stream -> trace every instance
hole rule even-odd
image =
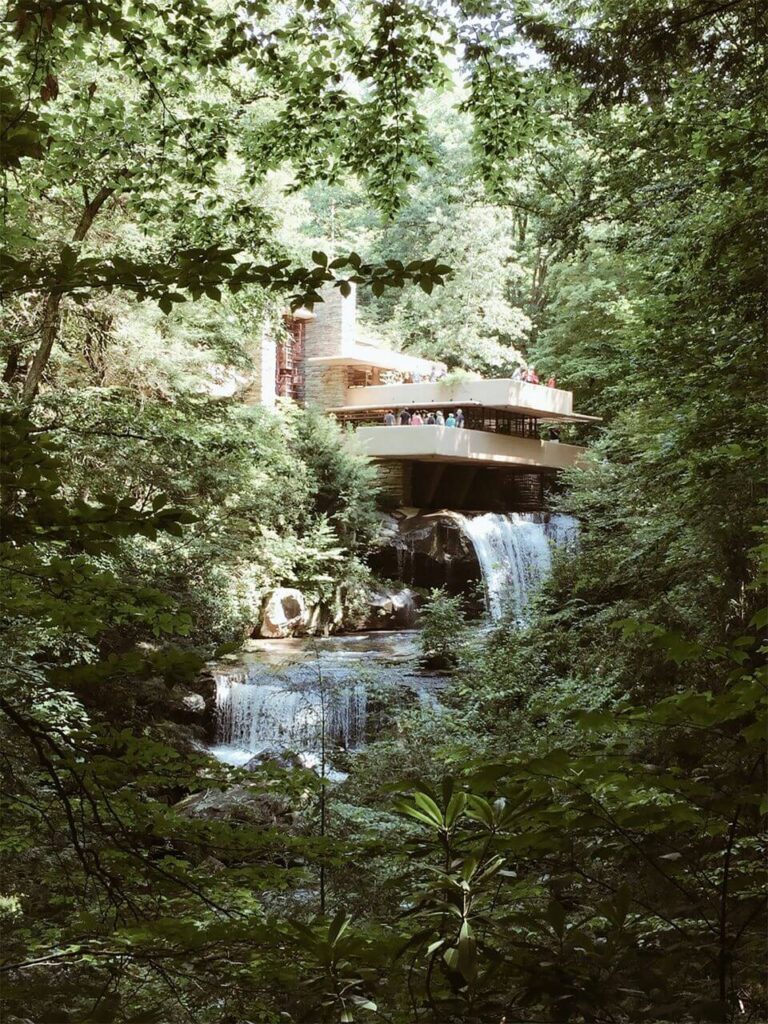
[[[324,736],[327,749],[355,750],[365,744],[369,697],[372,688],[392,689],[406,686],[416,700],[434,704],[434,694],[446,680],[418,670],[418,630],[395,632],[376,632],[319,637],[249,641],[249,651],[230,664],[218,664],[213,672],[216,680],[216,743],[210,750],[217,758],[233,765],[243,765],[259,752],[289,750],[311,755],[320,752]]]
[[[256,754],[296,751],[307,764],[315,764],[322,749],[352,751],[363,747],[371,730],[370,705],[373,695],[390,692],[426,704],[439,714],[436,693],[448,680],[420,670],[418,630],[248,641],[247,651],[213,667],[216,684],[216,741],[210,752],[230,765],[246,765]],[[577,543],[578,522],[569,516],[534,513],[488,513],[473,515],[452,513],[473,545],[482,574],[488,617],[493,622],[505,616],[512,628],[525,626],[532,598],[551,572],[553,550]]]

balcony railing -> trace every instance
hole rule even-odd
[[[339,413],[407,408],[412,409],[462,408],[466,417],[470,409],[492,410],[499,415],[512,415],[542,419],[581,422],[596,421],[595,417],[586,416],[573,412],[573,393],[557,388],[505,379],[472,380],[447,378],[439,381],[424,381],[420,383],[382,384],[346,388],[344,405],[328,411]]]
[[[464,413],[463,428],[473,430],[525,438],[540,438],[540,421],[536,418],[510,413],[503,413],[496,410],[479,409],[470,407]],[[348,425],[355,429],[360,426],[371,427],[388,427],[384,420],[385,410],[360,410],[334,414],[335,418],[343,425]],[[554,427],[548,427],[545,435],[549,439],[558,439],[559,431]],[[418,429],[422,426],[436,426],[425,422],[421,424],[407,424],[412,429]],[[446,414],[450,407],[443,407]],[[396,420],[395,426],[402,425]]]

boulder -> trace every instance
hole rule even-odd
[[[417,616],[417,602],[415,593],[409,588],[398,589],[382,588],[371,592],[368,597],[368,613],[362,628],[368,630],[382,630],[409,629],[415,625]]]
[[[301,759],[298,754],[275,747],[270,747],[258,752],[241,766],[246,771],[256,771],[264,767],[293,768],[302,768]]]
[[[202,694],[196,693],[190,693],[182,697],[182,708],[187,712],[194,716],[205,714],[206,708],[206,702]]]
[[[178,684],[169,689],[163,685],[163,710],[155,716],[189,727],[192,736],[212,741],[215,729],[214,722],[216,702],[216,682],[210,671],[206,669],[199,674],[192,684]]]
[[[238,784],[224,790],[210,789],[190,795],[176,804],[175,808],[187,817],[212,821],[221,820],[239,821],[257,825],[268,826],[289,822],[293,818],[294,810],[289,800],[277,793],[266,790],[261,786],[257,787]]]
[[[260,630],[261,637],[268,638],[284,638],[292,636],[305,630],[309,621],[309,617],[305,599],[301,591],[294,588],[277,588],[268,595],[263,608]]]

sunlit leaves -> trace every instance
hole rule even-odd
[[[287,296],[293,308],[310,307],[321,300],[320,289],[330,283],[349,293],[350,283],[369,287],[378,296],[388,287],[402,288],[406,283],[417,283],[425,292],[442,283],[451,268],[435,258],[427,258],[394,267],[365,263],[354,253],[334,259],[330,265],[325,253],[316,253],[314,267],[296,266],[287,258],[266,266],[239,258],[235,251],[212,246],[206,249],[190,249],[179,252],[171,262],[149,262],[118,256],[111,258],[77,258],[72,247],[66,247],[52,273],[48,263],[33,264],[13,259],[6,260],[0,280],[0,288],[8,296],[41,291],[70,295],[75,301],[84,302],[96,288],[109,292],[115,289],[131,292],[139,299],[156,298],[164,314],[170,312],[174,304],[185,301],[187,296],[176,289],[182,289],[194,300],[205,296],[220,302],[223,288],[235,294],[250,284]],[[334,271],[346,269],[348,276],[340,277]]]

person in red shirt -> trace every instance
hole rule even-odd
[[[551,375],[547,381],[547,386],[552,388],[556,388],[557,384],[555,376]]]
[[[535,367],[531,366],[528,371],[527,382],[534,384],[538,384],[540,383],[537,373],[536,375]]]

